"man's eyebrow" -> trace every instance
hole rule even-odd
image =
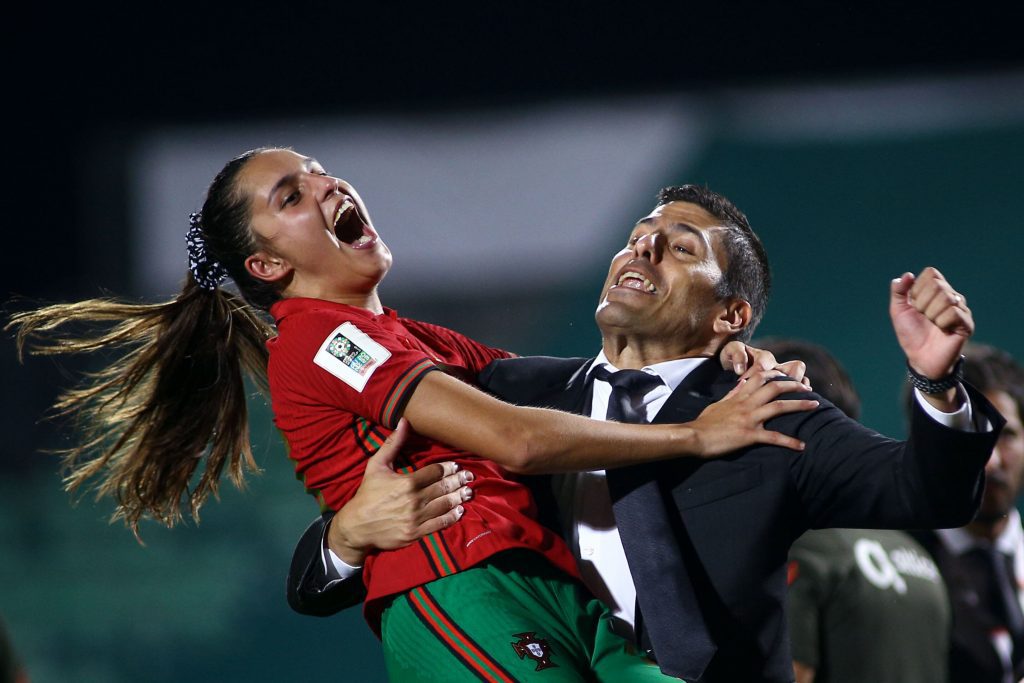
[[[690,233],[696,237],[702,242],[706,241],[705,232],[692,225],[685,223],[677,222],[669,224],[669,228],[674,231],[678,231]],[[650,224],[655,222],[656,218],[651,216],[642,219],[637,222],[637,226]]]

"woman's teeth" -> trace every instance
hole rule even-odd
[[[346,198],[337,208],[334,215],[334,225],[337,226],[342,217],[346,212],[354,207],[354,205],[350,199]]]

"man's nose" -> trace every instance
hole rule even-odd
[[[652,232],[642,236],[634,243],[634,252],[637,257],[645,258],[653,263],[657,263],[660,259],[663,246],[663,241],[660,234],[656,232]]]
[[[1002,464],[999,447],[997,445],[993,450],[991,455],[986,463],[985,468],[986,472],[1001,468]]]

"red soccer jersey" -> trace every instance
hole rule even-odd
[[[434,325],[400,318],[390,309],[380,316],[360,308],[309,298],[290,298],[277,303],[271,309],[280,334],[268,342],[270,357],[268,371],[275,423],[285,437],[298,474],[323,507],[337,510],[353,496],[361,481],[367,457],[376,451],[398,423],[405,404],[420,379],[429,371],[442,370],[469,382],[491,361],[511,354],[479,344],[453,331]],[[411,432],[399,462],[407,472],[435,462],[453,461],[474,474],[474,496],[460,522],[404,548],[369,555],[362,574],[368,593],[363,613],[378,636],[381,612],[390,596],[474,565],[502,550],[525,547],[541,553],[569,575],[578,576],[574,559],[561,538],[536,521],[536,509],[527,487],[511,478],[498,464]]]

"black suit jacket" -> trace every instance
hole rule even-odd
[[[690,457],[608,471],[614,503],[626,496],[641,496],[658,534],[646,539],[643,549],[627,554],[631,565],[654,561],[667,572],[686,572],[692,581],[709,631],[718,649],[701,681],[792,681],[788,629],[784,613],[787,552],[792,541],[807,529],[829,527],[884,528],[933,528],[959,526],[970,520],[980,500],[984,466],[1003,420],[980,394],[968,388],[975,410],[997,427],[988,433],[965,433],[940,427],[915,407],[909,441],[897,442],[867,429],[825,401],[814,411],[780,416],[766,426],[800,438],[808,445],[803,453],[765,445],[707,462]],[[538,357],[495,361],[481,375],[481,386],[511,403],[582,412],[589,401],[585,371],[591,360]],[[315,558],[297,547],[289,580],[289,600],[293,607],[306,613],[328,614],[359,599],[355,580],[325,590],[319,558],[323,523],[318,519],[303,538],[307,548],[316,548]],[[670,397],[655,422],[688,422],[735,385],[735,375],[710,362],[700,365]],[[641,608],[662,610],[685,630],[688,618],[670,600],[640,593]],[[551,498],[541,486],[538,496],[543,518],[554,525]],[[666,653],[677,647],[674,642],[654,642],[655,652]]]
[[[976,578],[958,555],[950,551],[940,537],[932,531],[922,531],[914,534],[915,538],[931,553],[947,587],[952,608],[953,619],[949,657],[950,682],[969,681],[973,683],[1001,683],[1004,679],[1003,667],[989,634],[995,628],[1002,623],[1002,619],[992,614],[988,606],[980,604],[976,590]],[[1016,660],[1014,681],[1024,677],[1024,658],[1020,654],[1024,648],[1024,643],[1015,643]]]

